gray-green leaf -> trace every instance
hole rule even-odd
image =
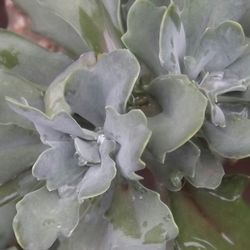
[[[208,121],[204,124],[203,131],[208,142],[210,146],[210,148],[220,155],[226,158],[230,158],[239,159],[244,158],[250,156],[250,141],[249,137],[250,131],[250,120],[246,118],[241,118],[237,116],[232,116],[230,117],[226,117],[226,127],[224,128],[217,127],[212,124]]]
[[[101,144],[100,146],[100,150],[101,164],[96,165],[90,167],[83,178],[81,182],[79,183],[77,191],[78,193],[78,198],[81,203],[84,199],[86,199],[100,195],[108,190],[110,186],[112,181],[116,175],[117,170],[116,169],[115,163],[110,156],[110,155],[115,149],[115,145],[114,141],[109,140],[104,140]]]
[[[158,101],[162,109],[162,112],[152,117],[148,117],[149,127],[152,131],[152,136],[148,146],[150,150],[160,162],[164,163],[165,156],[166,152],[170,152],[178,148],[190,139],[201,127],[203,123],[207,104],[207,101],[205,97],[191,81],[185,75],[166,75],[153,80],[147,92]]]
[[[80,181],[86,171],[84,167],[79,166],[76,157],[74,157],[75,151],[74,145],[73,141],[69,142],[60,142],[51,148],[42,153],[37,160],[33,167],[33,171],[32,172],[35,177],[39,180],[46,180],[46,185],[49,191],[52,191],[66,185],[69,186],[73,186]]]
[[[31,19],[32,26],[32,30],[50,38],[65,48],[68,52],[74,56],[77,56],[84,52],[89,50],[86,44],[81,36],[81,33],[65,18],[54,10],[56,9],[51,9],[45,5],[45,1],[33,0],[24,0],[26,1],[18,0],[13,1],[27,14],[28,14]],[[65,6],[67,3],[61,1],[61,3],[56,3],[66,7],[69,12],[73,10]]]
[[[127,102],[139,74],[140,68],[139,64],[133,54],[127,50],[116,50],[116,51],[103,55],[94,67],[88,70],[84,69],[77,71],[69,80],[66,87],[66,99],[70,106],[73,112],[78,114],[92,123],[97,126],[103,126],[105,118],[105,107],[109,105],[115,108],[118,112],[123,113],[125,112]]]
[[[40,84],[44,86],[48,86],[54,78],[68,66],[73,61],[68,57],[60,53],[56,53],[50,52],[27,40],[13,33],[4,30],[0,30],[0,67],[6,69],[11,69],[11,71],[20,75],[30,81]]]
[[[50,116],[54,115],[63,111],[70,114],[71,113],[71,109],[68,103],[66,102],[65,97],[65,90],[68,80],[72,74],[76,71],[80,69],[86,68],[89,69],[96,64],[96,56],[93,52],[89,52],[81,55],[80,58],[73,63],[68,67],[60,74],[56,77],[46,90],[44,98],[46,114]]]
[[[34,84],[23,78],[8,71],[4,70],[0,70],[0,86],[1,90],[0,95],[0,123],[12,123],[16,124],[25,128],[34,128],[32,123],[27,120],[14,112],[8,105],[5,99],[6,95],[12,98],[18,98],[22,97],[29,101],[31,105],[41,110],[44,110],[43,96],[44,94],[42,90],[39,86]]]
[[[19,202],[17,204],[17,213],[13,222],[13,226],[18,243],[25,249],[30,250],[47,250],[54,242],[58,236],[62,235],[69,238],[70,236],[77,225],[79,221],[79,205],[78,201],[67,198],[63,199],[59,198],[56,192],[50,192],[43,188],[28,194]]]
[[[137,0],[132,6],[129,11],[128,16],[127,24],[128,28],[127,32],[123,35],[122,40],[127,47],[153,71],[157,75],[167,71],[161,66],[159,58],[159,46],[160,26],[166,7],[156,7],[151,1],[147,0]]]
[[[168,8],[163,17],[161,24],[159,44],[159,57],[162,65],[168,72],[176,74],[180,74],[182,66],[183,60],[186,51],[186,40],[184,28],[178,12],[180,12],[175,5],[171,4]]]
[[[116,156],[116,161],[119,168],[124,177],[134,180],[142,178],[136,174],[135,171],[141,170],[145,165],[140,158],[148,142],[151,135],[151,131],[147,127],[147,120],[145,116],[142,111],[138,110],[132,110],[125,114],[120,114],[114,109],[110,105],[106,109],[106,118],[104,126],[104,132],[107,137],[112,139],[118,143],[120,147]]]
[[[15,177],[26,169],[30,168],[37,158],[42,151],[46,149],[46,146],[41,143],[38,135],[35,131],[22,128],[12,124],[5,124],[7,125],[0,124],[0,136],[1,140],[0,147],[0,185],[11,179]]]
[[[221,161],[211,152],[206,144],[200,140],[194,140],[195,143],[198,147],[200,151],[200,156],[196,165],[195,164],[194,172],[193,176],[188,176],[186,177],[189,182],[195,187],[200,188],[214,189],[218,187],[221,183],[222,179],[224,176],[224,169]]]
[[[143,243],[143,239],[139,239],[125,233],[121,230],[122,228],[116,226],[117,220],[112,225],[104,215],[110,204],[111,192],[109,192],[91,206],[87,213],[83,217],[75,231],[69,239],[62,240],[60,245],[59,250],[86,250],[86,245],[88,250],[153,250],[166,250],[166,241],[158,242],[157,239],[165,229],[170,232],[169,236],[175,237],[176,229],[174,222],[167,224],[162,217],[162,231],[155,231],[155,243],[151,242]],[[149,191],[148,199],[152,193],[151,201],[152,206],[143,206],[138,214],[141,214],[145,207],[151,207],[145,211],[145,216],[150,222],[147,224],[140,221],[143,225],[139,226],[143,232],[148,230],[152,221],[153,226],[157,224],[157,221],[151,220],[151,214],[146,214],[152,208],[156,208],[152,214],[153,216],[157,210],[164,217],[169,215],[167,207],[162,203],[154,192]],[[131,223],[131,227],[134,231],[133,225],[134,215],[132,211],[127,211],[127,203],[124,203],[123,196],[122,196],[119,207],[122,214],[119,222],[123,224],[126,228]],[[170,220],[173,219],[170,213]],[[117,213],[115,218],[120,215]],[[121,192],[126,192],[126,190],[122,190]],[[126,207],[124,210],[124,204]],[[122,217],[124,213],[126,215]],[[138,220],[140,220],[138,215]]]
[[[3,249],[9,245],[14,238],[13,230],[11,224],[12,226],[12,221],[14,217],[16,211],[15,210],[15,203],[13,202],[1,207],[0,208],[0,248]]]
[[[121,21],[119,13],[120,9],[120,0],[94,0],[90,1],[86,0],[81,0],[79,6],[79,17],[82,35],[86,41],[90,48],[92,48],[95,52],[99,53],[106,52],[110,52],[114,50],[122,47],[120,39],[121,33]]]
[[[207,28],[201,39],[199,45],[194,53],[194,61],[189,57],[185,57],[185,66],[188,74],[192,79],[196,79],[199,73],[203,70],[207,72],[217,72],[223,70],[228,66],[238,59],[244,52],[247,46],[245,41],[245,37],[242,28],[238,23],[231,21],[226,21],[221,24],[215,28]]]
[[[107,217],[113,226],[114,230],[120,230],[128,237],[137,241],[137,245],[140,242],[145,245],[149,244],[161,244],[173,239],[177,236],[178,232],[177,226],[175,224],[171,213],[167,206],[162,202],[160,200],[159,194],[145,188],[137,182],[126,182],[118,184],[115,188],[111,205],[106,214]]]
[[[25,99],[23,104],[11,98],[7,98],[8,103],[11,108],[17,113],[23,116],[34,123],[35,126],[40,135],[41,141],[47,144],[51,144],[51,142],[56,141],[69,140],[70,136],[83,138],[87,140],[93,140],[97,139],[97,134],[91,131],[80,127],[78,123],[68,113],[64,112],[59,113],[51,117],[49,117],[39,110],[29,105]]]
[[[231,0],[185,0],[183,10],[181,14],[181,18],[183,22],[187,40],[187,55],[192,55],[196,49],[204,32],[208,27],[215,28],[220,24],[225,21],[230,20],[238,21],[250,6],[249,0],[237,0],[239,1]],[[176,3],[179,1],[175,1]]]

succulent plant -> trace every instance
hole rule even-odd
[[[61,53],[50,52],[19,36],[4,30],[0,30],[0,136],[1,140],[0,167],[0,247],[7,249],[13,245],[13,234],[10,224],[12,220],[16,239],[22,249],[33,250],[57,249],[62,250],[116,250],[233,249],[247,249],[250,243],[246,234],[250,224],[248,217],[250,209],[241,196],[248,182],[248,176],[224,176],[223,159],[240,159],[250,156],[249,87],[249,77],[250,53],[244,29],[248,30],[247,14],[250,7],[250,1],[208,0],[134,0],[77,0],[71,1],[25,0],[13,1],[30,16],[33,30],[53,40],[63,48]],[[143,169],[150,169],[152,184],[149,189],[142,180],[149,172],[137,172]],[[234,219],[235,214],[239,214],[240,218]],[[10,225],[2,230],[4,224]]]

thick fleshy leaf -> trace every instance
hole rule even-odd
[[[47,144],[51,144],[54,141],[70,140],[70,136],[82,138],[88,140],[93,140],[97,139],[97,134],[91,131],[80,127],[76,121],[68,113],[64,112],[59,113],[53,116],[54,117],[49,117],[39,110],[35,108],[30,106],[27,102],[21,103],[11,98],[7,98],[8,103],[11,108],[17,113],[21,115],[34,123],[35,126],[40,135],[41,141]]]
[[[81,182],[79,183],[77,191],[78,193],[78,199],[81,203],[84,199],[86,199],[100,195],[108,190],[110,186],[112,181],[116,175],[117,169],[116,171],[115,163],[110,156],[110,155],[115,149],[115,142],[110,140],[105,140],[101,143],[99,152],[100,150],[101,164],[99,165],[93,166],[92,165],[86,173]]]
[[[3,206],[12,201],[15,201],[21,198],[28,193],[32,191],[34,191],[42,186],[45,183],[39,182],[32,176],[31,171],[32,170],[28,170],[28,171],[23,172],[14,179],[9,181],[6,183],[0,186],[0,207]]]
[[[101,162],[101,160],[99,152],[99,144],[95,141],[90,141],[92,142],[82,140],[78,138],[75,138],[74,140],[74,144],[76,152],[78,159],[79,165],[85,165],[88,163],[93,164],[97,164]]]
[[[29,80],[36,83],[46,86],[50,84],[52,80],[70,64],[73,61],[65,55],[58,53],[54,53],[50,52],[27,40],[13,33],[4,30],[0,30],[0,67],[6,69],[11,69],[12,72],[16,73]]]
[[[157,75],[161,74],[167,71],[160,65],[159,54],[159,46],[160,26],[166,7],[156,7],[151,1],[147,0],[137,0],[132,6],[129,11],[127,24],[128,28],[127,32],[123,35],[122,40],[129,49],[140,59]]]
[[[227,94],[231,92],[245,92],[247,89],[247,81],[243,79],[244,80],[239,80],[234,74],[230,76],[226,76],[230,74],[228,73],[230,72],[223,73],[225,72],[215,72],[217,73],[212,73],[208,74],[204,77],[202,81],[199,85],[199,87],[206,95],[208,99],[209,103],[211,116],[211,120],[215,126],[225,127],[226,126],[226,122],[224,114],[218,103],[218,99],[220,95]]]
[[[69,142],[59,142],[53,147],[47,150],[40,155],[33,167],[33,171],[32,172],[35,177],[39,180],[46,180],[46,185],[49,191],[52,191],[64,186],[73,186],[80,181],[86,171],[85,167],[80,167],[76,157],[74,157],[75,151],[74,145],[73,141]]]
[[[36,30],[55,39],[59,44],[61,38],[64,46],[75,52],[86,52],[86,44],[91,48],[97,52],[109,51],[113,44],[111,43],[119,43],[119,32],[116,28],[117,24],[120,23],[118,10],[119,6],[119,1],[113,2],[106,0],[99,1],[73,0],[70,2],[66,0],[56,0],[52,2],[48,0],[44,0],[40,1],[36,0],[35,3],[30,1],[26,4],[23,4],[22,1],[16,1],[25,10],[30,14],[35,23]],[[49,18],[45,21],[52,20],[48,23],[56,23],[58,25],[63,36],[54,34],[58,32],[58,28],[52,28],[45,22],[43,18]],[[70,37],[73,41],[75,38],[75,43],[71,44],[69,38]],[[74,45],[78,46],[74,49]],[[39,18],[34,15],[37,14]],[[115,24],[112,23],[113,20]]]
[[[198,188],[202,188],[213,189],[217,188],[221,183],[222,179],[224,176],[224,169],[221,161],[211,152],[206,144],[200,140],[196,139],[198,140],[194,140],[194,141],[196,145],[200,150],[200,156],[198,161],[195,167],[194,175],[192,176],[188,176],[186,177],[189,182],[194,186]]]
[[[81,0],[79,6],[79,17],[81,29],[82,34],[87,43],[94,51],[99,53],[106,52],[110,52],[114,50],[122,47],[120,40],[121,33],[120,32],[121,22],[119,14],[120,0],[94,0],[90,1],[86,0]],[[113,22],[114,20],[115,24]]]
[[[198,162],[200,155],[200,149],[191,141],[189,141],[175,151],[166,154],[165,164],[159,163],[147,150],[144,155],[143,154],[146,163],[155,177],[158,183],[163,186],[172,191],[179,191],[183,185],[182,181],[183,177],[194,177],[195,173],[196,166]]]
[[[88,70],[84,69],[77,71],[69,80],[67,84],[66,95],[66,99],[70,106],[73,112],[80,115],[96,126],[103,126],[105,118],[105,107],[109,105],[115,108],[119,113],[124,113],[126,109],[126,104],[139,74],[140,68],[139,64],[133,54],[127,50],[116,50],[116,51],[103,55],[94,67]]]
[[[186,46],[186,40],[184,28],[181,20],[179,15],[179,11],[175,5],[171,4],[168,8],[163,17],[161,24],[159,44],[159,57],[162,65],[167,71],[171,73],[180,74],[183,60],[185,54]]]
[[[237,159],[244,158],[250,156],[250,140],[249,136],[250,132],[250,120],[246,118],[241,118],[237,116],[226,117],[226,127],[224,128],[217,127],[207,121],[204,125],[203,130],[205,137],[209,144],[210,148],[220,155],[226,158],[233,158]]]
[[[166,250],[166,246],[166,242],[160,243],[159,242],[153,243],[143,243],[143,241],[123,232],[120,228],[112,225],[105,217],[105,212],[109,206],[111,197],[110,192],[99,201],[93,204],[80,222],[79,225],[73,233],[71,237],[62,241],[60,245],[59,250],[86,250],[86,245],[88,248],[88,250],[144,250]],[[133,217],[129,212],[129,217],[121,217],[121,223],[123,219],[124,225],[133,224]],[[159,205],[165,207],[157,197],[157,206],[159,209]],[[145,222],[142,227],[146,231],[148,226]],[[158,234],[163,233],[162,231],[158,232],[156,229],[156,239]],[[176,229],[174,224],[169,225],[172,226]],[[150,213],[147,217],[147,219],[150,218]],[[155,208],[155,203],[151,206]],[[142,211],[145,210],[143,206]],[[166,216],[168,214],[167,209]],[[171,248],[167,248],[169,250]]]
[[[79,221],[79,205],[78,201],[67,198],[63,199],[58,196],[56,192],[50,192],[45,189],[47,188],[42,188],[34,192],[27,194],[21,201],[17,203],[17,214],[14,219],[13,226],[18,243],[25,249],[30,250],[47,250],[51,246],[58,236],[62,235],[66,237],[70,236],[77,225]]]
[[[238,21],[245,12],[250,6],[250,2],[247,0],[237,0],[239,1],[231,0],[184,0],[184,8],[182,12],[181,17],[184,25],[184,29],[186,33],[187,41],[187,55],[192,55],[197,47],[203,34],[207,27],[215,28],[220,24],[225,21],[230,20]],[[176,1],[178,5],[178,1]]]
[[[16,212],[15,209],[15,203],[13,202],[1,207],[0,208],[0,247],[1,249],[5,249],[5,247],[9,246],[11,242],[14,238],[14,235],[12,227],[12,221],[14,217]]]
[[[99,209],[96,207],[92,207],[88,212],[84,218],[82,219],[70,238],[61,239],[60,245],[58,250],[86,250],[86,245],[88,250],[108,250],[112,249],[112,243],[110,239],[106,240],[108,232],[108,221],[103,218],[104,213],[103,208]]]
[[[65,97],[65,90],[68,80],[73,73],[78,70],[84,68],[89,69],[96,64],[96,56],[93,52],[89,52],[81,55],[80,58],[73,63],[60,74],[56,77],[46,90],[44,98],[46,114],[50,116],[54,115],[63,111],[69,113],[71,113],[71,109],[68,103],[66,102]]]
[[[15,125],[6,125],[0,124],[0,136],[1,140],[0,145],[0,185],[11,179],[15,178],[19,174],[23,171],[31,167],[41,152],[47,148],[40,142],[38,134],[35,131],[31,130],[24,129]]]
[[[241,57],[228,67],[227,66],[227,70],[232,74],[235,74],[239,79],[243,79],[247,78],[248,79],[250,75],[249,71],[250,53],[250,48],[248,47],[244,54]]]
[[[32,30],[39,33],[52,39],[56,42],[61,45],[73,55],[79,55],[84,52],[88,51],[87,45],[82,38],[80,33],[64,18],[51,10],[39,0],[28,0],[24,1],[20,0],[14,0],[15,4],[28,14],[31,19],[32,26]]]
[[[123,26],[121,16],[121,1],[123,0],[103,0],[103,3],[105,7],[109,14],[113,24],[116,28],[116,29],[122,33],[123,31]]]
[[[18,98],[22,97],[28,100],[31,105],[39,109],[44,110],[43,97],[44,94],[42,90],[39,86],[32,83],[19,76],[12,73],[4,70],[0,70],[0,90],[1,88],[0,97],[0,123],[14,123],[20,126],[27,128],[33,128],[32,124],[24,118],[17,114],[12,110],[10,108],[7,103],[5,99],[6,95],[12,98]]]
[[[250,101],[250,82],[248,81],[244,84],[246,88],[245,91],[236,91],[229,93],[224,94],[226,95],[218,96],[218,102],[222,107],[222,109],[225,105],[229,105],[238,104],[234,106],[237,107],[237,105],[242,107],[242,109],[247,106]]]
[[[245,36],[241,26],[237,23],[232,21],[227,21],[214,28],[208,28],[202,37],[198,47],[194,53],[193,58],[187,57],[185,59],[185,66],[188,74],[192,79],[196,79],[199,74],[202,70],[209,72],[216,72],[220,71],[224,69],[238,59],[244,52],[246,48]]]
[[[137,182],[126,182],[118,184],[115,188],[111,205],[106,214],[107,217],[115,229],[121,230],[124,234],[141,242],[141,244],[160,244],[173,239],[177,236],[178,232],[177,226],[175,224],[171,213],[167,206],[162,202],[160,200],[159,194],[145,188]]]
[[[136,180],[142,178],[135,173],[135,172],[142,169],[145,165],[140,158],[149,140],[151,135],[151,131],[147,127],[147,119],[143,112],[139,110],[133,110],[123,115],[119,114],[117,111],[110,106],[106,108],[106,118],[104,126],[104,132],[107,137],[117,142],[120,146],[119,150],[116,156],[116,162],[123,176],[129,179]],[[133,143],[130,142],[133,141]]]
[[[200,140],[196,139],[193,141],[195,142],[189,141],[182,146],[176,150],[170,153],[166,154],[165,165],[158,162],[147,152],[144,156],[146,162],[149,167],[157,180],[158,184],[163,186],[172,191],[177,191],[181,190],[184,184],[183,179],[184,178],[194,186],[200,188],[214,189],[218,187],[224,175],[224,170],[221,162],[211,153],[206,144]]]
[[[207,102],[206,98],[188,78],[183,75],[166,75],[153,80],[147,92],[161,105],[162,112],[152,117],[148,117],[149,127],[152,131],[152,136],[148,146],[150,150],[160,162],[164,162],[166,152],[170,152],[178,148],[186,142],[199,130],[203,123]]]
[[[171,208],[173,212],[175,220],[179,227],[180,233],[177,239],[176,249],[180,250],[191,249],[201,249],[208,250],[212,249],[229,250],[248,249],[250,242],[248,235],[248,229],[250,225],[250,206],[242,199],[241,195],[249,181],[246,177],[238,176],[226,177],[221,185],[216,191],[211,191],[199,189],[189,188],[183,191],[171,194]]]

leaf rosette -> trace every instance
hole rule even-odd
[[[13,0],[31,17],[33,30],[46,36],[59,43],[64,49],[63,53],[50,53],[18,36],[6,31],[0,31],[0,135],[1,139],[0,168],[0,205],[7,220],[12,220],[14,211],[5,212],[17,202],[17,212],[13,224],[17,240],[24,249],[48,250],[56,240],[60,241],[59,250],[82,249],[87,246],[89,250],[129,249],[152,250],[174,249],[174,245],[183,247],[197,245],[203,247],[208,235],[202,232],[199,240],[193,243],[192,235],[181,232],[179,239],[173,241],[179,232],[171,212],[160,199],[159,194],[142,186],[137,171],[145,167],[145,161],[152,172],[160,189],[180,190],[183,186],[183,177],[195,187],[213,189],[218,187],[224,175],[221,158],[243,158],[250,155],[249,126],[249,51],[242,27],[238,23],[250,7],[248,0],[172,0],[128,0],[80,0],[64,1],[32,0]],[[182,229],[182,222],[189,221],[181,209],[189,206],[189,202],[184,199],[182,193],[172,193],[170,197],[175,216]],[[12,234],[6,231],[3,242],[0,238],[0,245],[5,246]],[[204,189],[201,193],[217,195],[218,190],[211,193]],[[199,231],[199,226],[194,225],[193,232]],[[227,247],[223,241],[218,245]],[[129,49],[119,49],[125,46]]]
[[[249,72],[244,70],[249,63],[249,54],[248,43],[241,26],[238,22],[249,7],[249,2],[243,0],[236,4],[243,8],[236,8],[233,2],[229,1],[201,1],[190,0],[186,1],[171,1],[170,5],[164,2],[160,3],[148,0],[136,0],[129,10],[127,20],[127,32],[121,37],[124,43],[152,73],[155,78],[151,83],[144,83],[147,93],[157,101],[161,108],[157,115],[153,114],[149,119],[149,128],[153,131],[148,147],[154,157],[162,164],[160,168],[152,168],[156,175],[165,175],[171,190],[179,190],[182,186],[182,178],[184,177],[197,187],[216,188],[220,183],[224,173],[221,163],[217,156],[239,159],[249,155],[249,130],[247,129],[249,121],[247,100],[249,81]],[[192,163],[190,167],[185,165],[180,156],[181,152],[185,154]],[[217,9],[223,9],[224,14],[220,15]],[[204,139],[207,143],[199,141]]]
[[[113,193],[112,184],[116,189],[124,182],[128,182],[131,187],[130,196],[139,188],[145,197],[140,206],[147,202],[159,202],[159,211],[170,219],[160,225],[162,236],[148,243],[158,243],[166,241],[166,234],[171,239],[177,235],[177,229],[171,217],[170,211],[159,199],[157,195],[141,186],[138,182],[141,178],[136,172],[146,166],[140,158],[151,136],[151,132],[147,127],[147,118],[141,110],[134,109],[127,112],[127,102],[140,71],[140,67],[134,56],[127,50],[117,50],[108,54],[104,54],[95,63],[95,57],[93,53],[89,53],[80,57],[80,59],[71,65],[51,83],[45,94],[45,112],[29,105],[28,101],[24,97],[19,101],[9,97],[5,98],[10,108],[33,123],[40,136],[41,141],[49,148],[42,153],[34,164],[31,173],[40,181],[46,181],[46,188],[42,188],[25,196],[17,205],[17,214],[14,220],[14,228],[20,244],[26,249],[48,249],[59,235],[69,238],[79,222],[79,210],[81,205],[91,198],[102,199],[104,193]],[[132,236],[146,242],[149,235],[140,228],[142,218],[138,217],[138,233]],[[26,213],[32,209],[40,213],[40,217],[30,222],[26,222]],[[101,212],[105,213],[114,202],[119,206],[122,201],[116,201],[116,195]],[[117,222],[122,231],[127,231],[118,215],[112,222],[115,226]],[[27,223],[32,231],[33,226],[38,225],[35,238],[27,228]],[[153,230],[156,222],[152,221],[147,231]],[[71,114],[78,115],[78,120],[82,119],[81,126]],[[39,233],[44,235],[44,239],[38,240]],[[44,205],[40,204],[40,199],[46,201]]]

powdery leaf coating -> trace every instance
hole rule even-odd
[[[120,146],[117,153],[116,158],[116,162],[121,172],[124,177],[133,180],[142,178],[136,174],[134,172],[140,170],[146,166],[145,165],[140,158],[149,140],[151,135],[151,131],[147,127],[147,120],[144,114],[139,110],[132,110],[126,114],[121,115],[117,112],[110,106],[106,108],[106,118],[104,126],[104,131],[107,137],[112,139],[117,142]]]
[[[100,58],[95,66],[88,70],[84,69],[78,71],[68,80],[66,92],[66,99],[73,112],[78,114],[96,126],[99,127],[103,126],[106,114],[105,107],[110,105],[120,113],[124,113],[126,110],[126,105],[135,83],[139,75],[140,67],[138,62],[132,53],[128,50],[120,49],[104,55]]]
[[[167,244],[176,237],[178,230],[173,220],[172,214],[165,204],[160,201],[158,194],[141,186],[141,184],[134,182],[125,183],[119,182],[115,186],[113,191],[109,192],[94,204],[90,209],[70,238],[62,240],[59,250],[78,250],[87,245],[89,250],[153,250],[165,250]]]
[[[11,98],[7,98],[8,103],[11,108],[17,113],[23,116],[34,123],[34,125],[39,133],[41,138],[42,142],[46,144],[50,144],[53,142],[69,140],[69,135],[86,139],[87,140],[93,140],[97,139],[97,134],[91,131],[80,127],[80,125],[76,122],[72,116],[65,112],[58,113],[51,117],[49,117],[41,111],[29,105],[26,100],[23,100],[23,103],[17,101]]]
[[[128,28],[127,32],[123,35],[122,40],[127,47],[141,60],[157,75],[167,71],[161,66],[159,58],[159,37],[160,27],[161,21],[165,11],[166,11],[166,7],[156,7],[151,1],[145,0],[137,0],[132,6],[129,11],[127,24]]]
[[[35,163],[32,170],[32,174],[39,180],[46,180],[46,185],[48,190],[51,191],[56,190],[61,187],[66,185],[69,186],[74,186],[76,182],[80,181],[86,171],[85,167],[80,167],[77,160],[74,156],[75,152],[74,146],[72,141],[67,142],[60,142],[54,145],[49,149],[43,152],[39,157]]]
[[[162,109],[162,112],[152,117],[148,117],[149,127],[152,131],[152,136],[149,145],[149,149],[158,160],[163,163],[165,158],[165,154],[176,149],[188,141],[202,126],[205,116],[205,112],[207,104],[207,100],[194,84],[184,75],[167,75],[154,79],[148,89],[148,92],[158,101]]]
[[[27,194],[21,201],[17,203],[17,213],[13,222],[13,226],[18,243],[25,249],[30,250],[48,250],[58,236],[62,235],[66,237],[70,236],[77,225],[79,221],[79,210],[80,206],[77,200],[73,200],[68,198],[60,198],[56,192],[50,192],[44,187],[36,191]]]
[[[100,153],[101,163],[95,166],[91,166],[83,178],[79,183],[77,188],[78,198],[79,202],[89,198],[98,196],[106,192],[110,188],[112,180],[115,178],[117,172],[116,168],[116,164],[114,160],[109,155],[114,152],[115,148],[115,142],[110,140],[104,140],[100,147],[99,151]]]
[[[17,114],[12,110],[11,110],[6,101],[5,97],[7,96],[13,98],[18,98],[22,97],[29,101],[31,105],[41,110],[44,110],[44,101],[43,103],[44,92],[39,86],[31,82],[12,72],[2,69],[0,72],[0,86],[1,90],[0,95],[0,122],[5,124],[8,123],[12,123],[25,128],[34,129],[33,124],[24,118]]]
[[[168,8],[163,17],[161,23],[159,43],[159,58],[163,67],[170,73],[177,74],[181,74],[182,64],[183,60],[186,50],[186,40],[184,28],[178,12],[179,12],[177,8],[173,3]]]
[[[10,124],[0,124],[0,135],[1,139],[0,144],[0,185],[12,179],[18,175],[25,170],[29,169],[36,160],[39,155],[46,149],[46,146],[41,143],[38,135],[35,131],[22,128],[16,125]]]
[[[9,69],[14,73],[21,76],[28,80],[41,85],[45,87],[49,85],[53,79],[69,65],[73,62],[69,57],[61,53],[52,53],[29,41],[16,34],[4,30],[0,30],[0,68]]]

